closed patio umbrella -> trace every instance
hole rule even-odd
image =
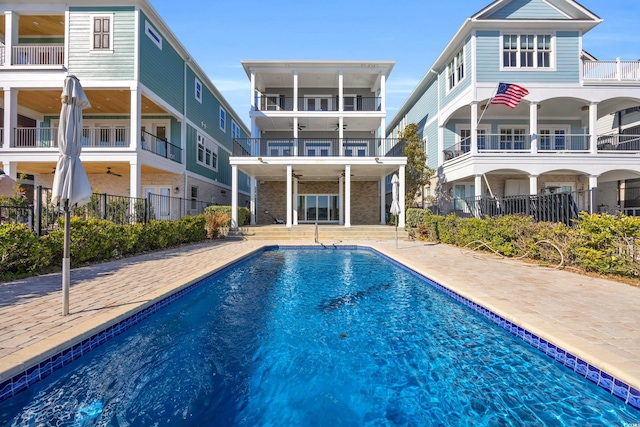
[[[398,217],[401,211],[401,208],[399,204],[399,179],[397,174],[394,174],[392,178],[392,201],[390,209],[390,213],[396,217],[396,225],[395,223],[396,231],[396,248],[398,245],[398,233],[397,229],[398,225]]]
[[[89,202],[92,194],[91,187],[80,159],[82,135],[82,110],[91,106],[78,79],[74,76],[66,76],[61,97],[62,106],[60,116],[57,140],[60,156],[56,166],[52,190],[52,200],[64,211],[64,249],[62,271],[63,305],[63,315],[69,315],[70,254],[70,210],[73,205],[81,206]]]

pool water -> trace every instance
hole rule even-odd
[[[446,296],[416,276],[367,250],[270,250],[212,278],[179,301],[0,405],[0,425],[32,426],[382,426],[386,425],[423,426],[623,425],[640,421],[640,412]]]

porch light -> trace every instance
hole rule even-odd
[[[376,163],[379,163],[379,157],[375,157],[374,159]]]
[[[263,162],[263,161],[262,157],[258,157],[257,159],[259,162]]]

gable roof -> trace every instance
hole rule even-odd
[[[576,1],[572,0],[496,0],[466,20],[429,69],[389,123],[386,130],[387,135],[421,96],[431,83],[437,78],[439,70],[446,66],[452,57],[460,48],[468,37],[476,30],[556,30],[560,29],[578,31],[584,34],[600,23],[602,19]],[[542,12],[543,16],[536,16],[536,11]]]

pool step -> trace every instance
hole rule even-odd
[[[394,240],[396,236],[395,226],[358,226],[346,227],[334,225],[320,225],[318,228],[318,242],[325,243],[331,243],[341,241],[368,240]],[[243,239],[250,240],[294,240],[315,241],[315,226],[305,224],[288,228],[283,225],[257,226],[242,227],[239,231]],[[408,233],[403,229],[398,228],[398,239],[404,240],[408,238]]]

